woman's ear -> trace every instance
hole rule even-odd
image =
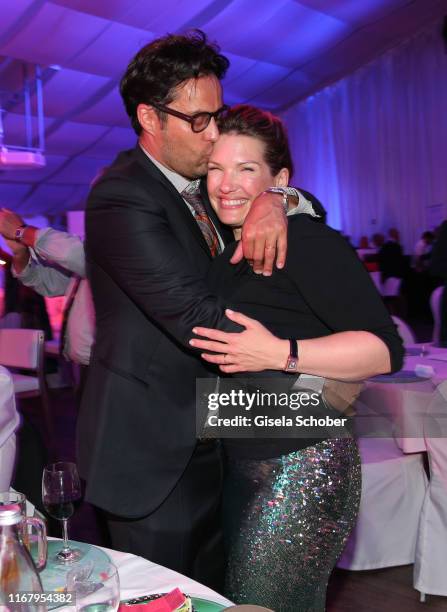
[[[277,187],[285,187],[288,185],[289,177],[289,170],[286,168],[282,168],[275,177],[274,181],[274,185]]]
[[[153,107],[145,104],[139,104],[137,108],[137,117],[140,124],[143,130],[153,136],[159,127],[159,120],[158,116]]]

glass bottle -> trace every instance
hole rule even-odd
[[[21,523],[23,519],[20,507],[14,504],[0,507],[0,609],[5,606],[4,610],[27,612],[40,612],[47,609],[45,605],[31,598],[29,594],[33,592],[36,596],[43,591],[41,581],[32,559],[22,539],[22,532]]]

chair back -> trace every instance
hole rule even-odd
[[[38,371],[42,369],[43,365],[44,333],[42,330],[27,329],[0,329],[0,364],[8,367],[29,369]]]
[[[8,329],[12,328],[14,329],[21,328],[21,314],[17,312],[9,312],[0,319],[0,329]]]
[[[440,304],[444,288],[443,286],[438,286],[432,293],[430,297],[430,304],[433,318],[434,322],[433,331],[432,342],[435,344],[439,343],[440,339],[441,319],[441,311]]]
[[[0,448],[4,445],[7,440],[12,436],[19,425],[20,418],[15,405],[14,388],[12,374],[4,367],[0,365]],[[0,464],[0,471],[1,469],[1,462]]]
[[[398,333],[401,338],[403,342],[404,346],[415,344],[416,340],[413,332],[409,326],[401,319],[393,315],[392,314],[392,319],[397,328]]]
[[[382,296],[387,297],[395,297],[399,296],[402,280],[401,278],[393,277],[388,277],[382,284]]]

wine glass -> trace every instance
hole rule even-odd
[[[70,462],[57,462],[44,467],[42,483],[42,497],[45,508],[50,516],[58,520],[62,521],[63,529],[63,548],[56,554],[56,560],[61,563],[71,563],[78,560],[82,557],[82,552],[78,549],[73,549],[69,546],[68,537],[68,519],[74,514],[74,503],[81,499],[81,487],[78,472],[75,464]]]
[[[66,580],[67,590],[75,594],[76,606],[76,612],[114,612],[118,609],[120,601],[120,585],[118,571],[111,561],[106,567],[98,569],[94,568],[94,564],[90,561],[89,563],[76,565],[69,573]]]

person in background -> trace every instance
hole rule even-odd
[[[420,238],[416,244],[414,249],[413,258],[413,265],[416,272],[425,272],[429,269],[430,265],[430,259],[434,241],[434,233],[430,231],[425,231]]]
[[[361,249],[368,249],[370,248],[369,241],[368,237],[365,234],[363,237],[362,235],[359,241],[359,245],[358,248]]]
[[[0,321],[0,327],[14,328],[35,329],[43,330],[46,341],[51,340],[53,336],[49,318],[44,298],[32,289],[21,285],[17,280],[12,270],[13,258],[8,252],[1,251],[0,256],[5,263],[3,268],[4,276],[4,297],[2,318]]]
[[[374,249],[378,250],[382,247],[385,241],[385,238],[383,234],[379,233],[375,233],[372,237],[372,244]]]
[[[367,264],[371,262],[375,261],[375,256],[377,252],[376,248],[370,245],[368,237],[365,235],[360,238],[359,245],[356,250],[359,257],[362,260]]]
[[[437,230],[437,239],[433,246],[429,268],[430,275],[437,277],[443,281],[444,287],[440,302],[440,321],[441,319],[439,342],[439,346],[447,347],[447,260],[447,220],[445,220]]]
[[[88,281],[86,277],[84,245],[78,236],[48,228],[39,229],[26,224],[20,216],[4,207],[0,212],[0,233],[5,239],[13,254],[11,262],[13,275],[25,286],[33,289],[43,296],[52,297],[66,295],[67,299],[61,339],[61,352],[69,360],[81,366],[81,382],[85,376],[85,369],[90,361],[91,348],[94,340],[95,318],[93,302]]]
[[[402,278],[404,274],[404,260],[402,247],[400,243],[400,238],[398,230],[395,228],[391,228],[388,233],[389,239],[379,248],[378,257],[379,268],[382,278],[382,282],[391,277],[398,278]]]

